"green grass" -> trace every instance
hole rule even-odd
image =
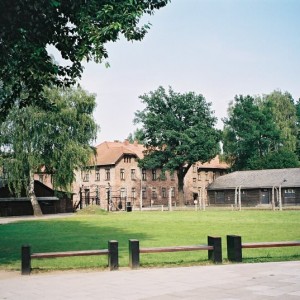
[[[121,267],[128,267],[128,239],[138,239],[141,247],[179,246],[201,244],[206,244],[208,235],[222,237],[223,251],[223,259],[226,264],[226,234],[241,235],[244,242],[300,240],[300,211],[215,211],[197,212],[193,211],[155,212],[106,213],[102,211],[90,209],[86,214],[78,214],[71,217],[65,218],[25,221],[0,225],[0,269],[13,270],[20,270],[20,250],[22,244],[30,244],[33,252],[46,252],[103,249],[107,247],[107,240],[117,240],[119,244],[119,262]],[[58,270],[88,268],[104,269],[107,265],[107,256],[91,256],[89,257],[78,257],[32,260],[33,271]],[[142,267],[207,264],[207,251],[194,251],[188,252],[141,254],[140,258]],[[287,247],[283,248],[243,249],[244,262],[300,260],[300,247]]]

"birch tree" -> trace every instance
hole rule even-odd
[[[73,181],[74,177],[74,171],[87,163],[92,153],[92,149],[89,144],[96,136],[97,126],[93,118],[92,114],[95,107],[95,96],[86,92],[80,88],[59,89],[55,88],[44,89],[44,97],[48,99],[51,104],[51,109],[44,110],[37,106],[33,105],[28,105],[23,107],[15,106],[10,110],[5,120],[0,125],[0,151],[2,166],[8,174],[7,182],[12,192],[19,195],[24,189],[32,204],[34,215],[38,216],[42,214],[40,207],[35,195],[34,188],[34,174],[43,168],[43,171],[52,175],[54,188],[68,189]]]

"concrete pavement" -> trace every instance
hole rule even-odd
[[[18,273],[0,272],[0,299],[12,300],[25,299],[35,300],[72,299],[104,299],[134,300],[141,299],[145,300],[194,299],[222,299],[226,300],[241,299],[300,299],[300,261],[288,262],[241,264],[215,265],[190,267],[150,269],[92,272],[84,271],[61,272],[41,274],[35,274],[28,276],[22,276]]]

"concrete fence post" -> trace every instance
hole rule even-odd
[[[229,261],[234,262],[242,262],[242,247],[241,236],[233,235],[227,235],[227,256]]]
[[[131,269],[135,269],[139,268],[140,264],[140,259],[139,244],[139,240],[131,239],[129,241],[129,267],[133,268]]]
[[[31,269],[31,247],[28,245],[23,245],[21,248],[21,274],[24,275],[30,275]]]
[[[221,237],[214,237],[208,236],[208,246],[213,246],[213,250],[208,250],[208,259],[214,262],[215,263],[222,263],[222,248]]]
[[[110,240],[109,242],[108,240],[108,253],[109,251],[108,258],[108,265],[111,271],[116,270],[118,270],[119,266],[118,255],[118,241],[114,240]]]

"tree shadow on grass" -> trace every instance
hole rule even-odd
[[[119,260],[120,266],[128,266],[128,239],[135,239],[143,240],[152,238],[151,235],[139,232],[138,228],[134,229],[129,229],[129,227],[110,226],[106,223],[98,222],[94,220],[89,222],[88,218],[82,219],[61,219],[43,220],[23,221],[2,225],[0,228],[0,269],[20,270],[21,245],[31,245],[31,253],[47,252],[91,250],[107,249],[109,240],[117,240],[119,245]],[[91,268],[95,267],[95,261],[97,267],[103,267],[107,266],[107,256],[93,256],[79,257],[33,260],[34,265],[39,265],[46,269],[56,269]]]

